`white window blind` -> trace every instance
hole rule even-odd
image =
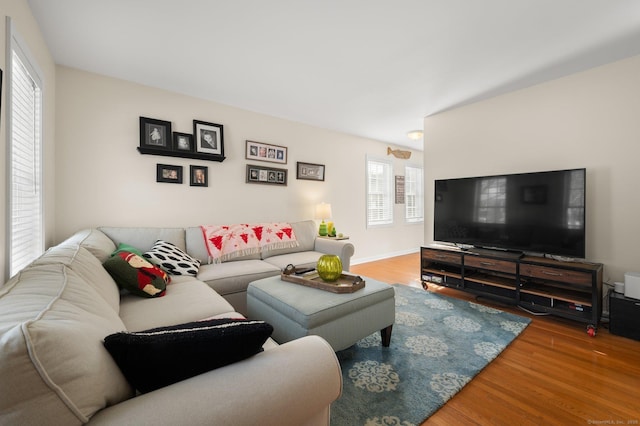
[[[41,156],[42,144],[41,79],[13,33],[9,62],[9,114],[8,151],[10,223],[8,247],[9,259],[9,275],[13,276],[43,252],[44,248],[43,239],[42,166]]]
[[[367,227],[392,224],[393,220],[392,178],[392,163],[388,161],[372,159],[367,158]]]
[[[408,222],[422,222],[424,219],[424,193],[423,189],[424,185],[423,180],[423,169],[418,167],[410,166],[405,166],[405,220]]]

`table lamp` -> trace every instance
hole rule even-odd
[[[328,232],[327,225],[324,220],[332,217],[331,205],[326,203],[321,203],[316,206],[315,218],[323,220],[319,226],[319,230],[318,232],[320,236],[327,236]]]

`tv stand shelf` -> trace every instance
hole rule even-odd
[[[426,289],[430,283],[453,288],[486,297],[495,298],[537,312],[546,313],[587,323],[589,329],[595,330],[602,312],[602,264],[560,261],[534,256],[523,256],[517,253],[481,249],[464,251],[454,247],[438,246],[421,246],[421,273],[422,285]]]

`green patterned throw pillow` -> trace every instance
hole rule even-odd
[[[119,287],[127,290],[133,294],[143,297],[159,297],[164,296],[167,284],[171,281],[168,274],[142,257],[134,253],[126,251],[121,251],[105,261],[103,265]]]

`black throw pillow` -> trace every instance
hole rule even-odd
[[[273,331],[273,327],[268,323],[243,319],[211,319],[172,326],[156,328],[139,332],[121,332],[107,336],[104,340],[105,346],[131,385],[139,391],[145,393],[249,357],[262,351],[262,346]]]

